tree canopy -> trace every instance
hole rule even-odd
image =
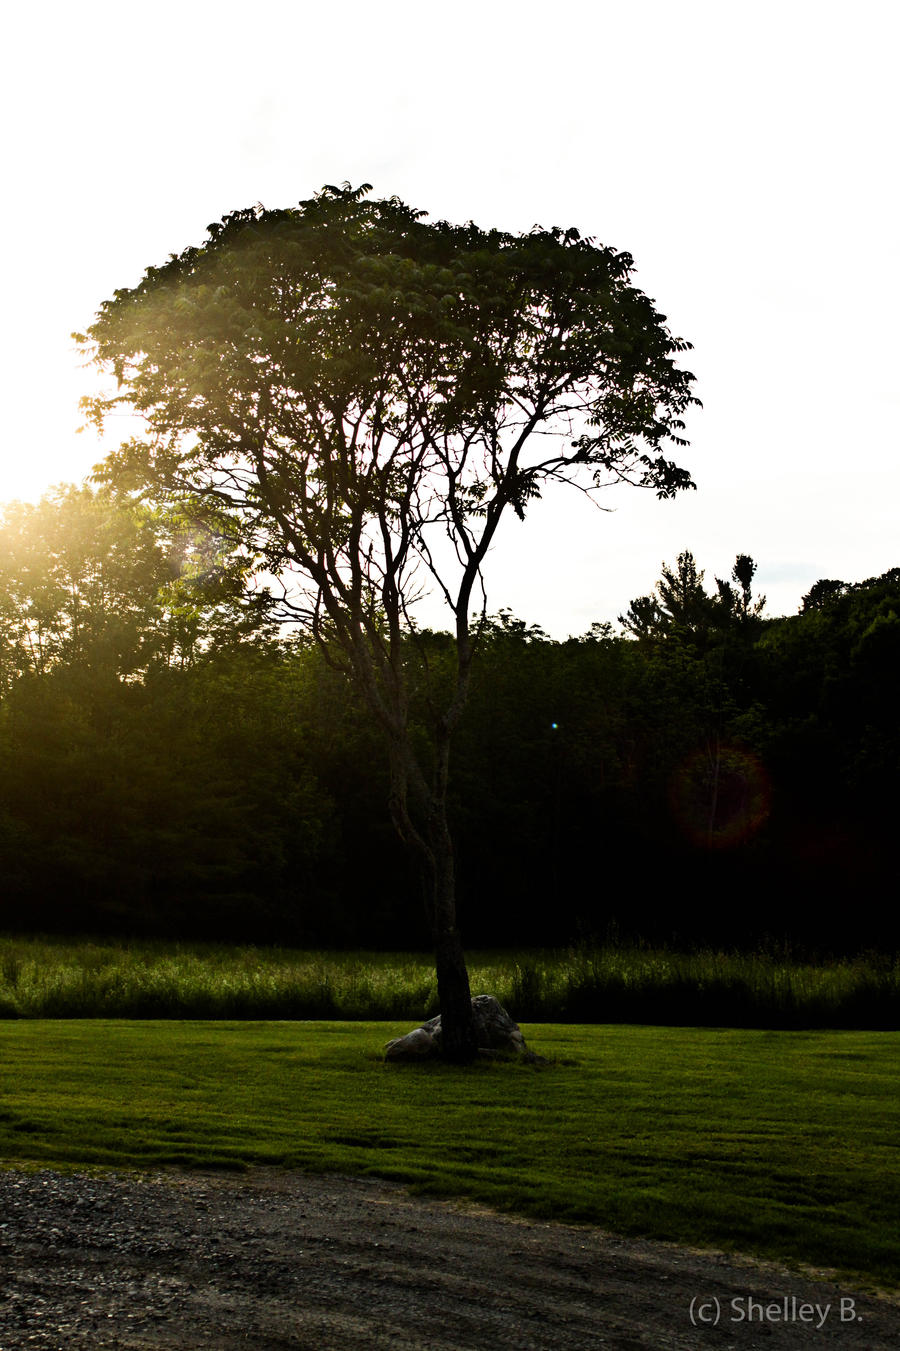
[[[259,634],[266,626],[270,598],[263,589],[247,590],[250,559],[220,529],[215,513],[150,508],[103,491],[66,486],[55,489],[35,505],[14,501],[0,511],[0,692],[20,673],[44,674],[64,663],[89,665],[116,678],[130,679],[158,666],[190,664],[201,651],[220,643],[233,644]]]
[[[97,363],[113,371],[121,388],[112,398],[87,400],[98,421],[121,401],[144,414],[149,436],[118,453],[116,467],[140,481],[214,493],[263,532],[272,569],[296,568],[309,585],[303,617],[355,644],[361,631],[371,639],[384,618],[399,619],[417,592],[410,575],[418,567],[430,573],[461,623],[466,621],[486,551],[507,506],[520,515],[549,480],[572,480],[589,491],[621,479],[666,496],[691,485],[689,475],[665,456],[669,443],[679,445],[693,378],[675,363],[688,344],[672,337],[650,300],[631,284],[632,258],[569,231],[535,229],[525,236],[425,220],[397,198],[373,202],[346,188],[328,188],[292,210],[239,210],[210,226],[207,243],[180,253],[104,305],[87,336]],[[459,567],[452,582],[435,538],[448,535]]]

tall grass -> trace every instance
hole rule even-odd
[[[761,953],[677,952],[661,949],[603,947],[576,949],[551,960],[526,958],[515,965],[510,1001],[521,1020],[741,1027],[890,1029],[900,1027],[900,957],[875,954],[854,959],[800,962]]]
[[[203,944],[127,943],[0,938],[0,1016],[55,1018],[100,1017],[214,1019],[328,1019],[415,1018],[437,1009],[436,981],[425,957],[408,954],[326,953]]]
[[[0,937],[0,1018],[104,1018],[421,1020],[438,1011],[437,990],[430,955],[405,953],[317,952],[208,944],[139,943]],[[900,1027],[900,957],[880,955],[816,963],[793,961],[762,953],[680,952],[608,945],[556,951],[474,953],[469,957],[473,993],[494,993],[520,1021],[793,1028],[805,1027],[883,1029]]]

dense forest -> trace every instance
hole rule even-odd
[[[454,748],[452,790],[463,935],[469,947],[549,945],[607,936],[727,947],[784,944],[815,953],[894,949],[898,941],[895,823],[900,749],[895,676],[900,655],[900,568],[864,582],[816,582],[796,616],[770,619],[753,590],[754,562],[739,554],[731,578],[706,580],[687,551],[619,619],[562,643],[504,612],[488,621],[479,647],[470,702]],[[344,678],[303,635],[278,624],[270,592],[247,586],[248,562],[213,528],[86,489],[62,488],[35,506],[12,504],[0,522],[0,928],[7,931],[94,932],[394,948],[428,946],[420,890],[390,825],[386,757],[378,735]],[[410,642],[409,660],[422,708],[450,665],[451,638],[431,631]]]

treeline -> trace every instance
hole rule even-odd
[[[900,569],[855,585],[826,579],[814,586],[795,617],[767,620],[752,589],[754,562],[740,554],[731,578],[710,588],[687,552],[621,617],[625,633],[599,624],[581,638],[558,643],[506,614],[491,621],[479,650],[469,707],[454,752],[453,789],[462,927],[469,946],[543,946],[619,934],[623,939],[728,946],[789,943],[805,951],[892,950],[898,942],[895,828],[900,748],[895,690],[900,644]],[[87,490],[64,489],[35,507],[10,507],[0,527],[0,929],[27,931],[89,931],[279,943],[410,948],[427,943],[418,886],[389,824],[385,748],[348,686],[315,647],[276,626],[269,593],[247,589],[254,562],[229,542],[223,523],[124,507]],[[424,743],[428,692],[453,656],[449,637],[431,632],[410,646]]]

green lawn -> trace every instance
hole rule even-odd
[[[396,1178],[425,1193],[465,1197],[541,1218],[588,1221],[621,1232],[728,1248],[841,1270],[900,1287],[900,1033],[763,1031],[619,1026],[526,1026],[529,1044],[555,1061],[547,1066],[484,1063],[465,1070],[439,1064],[419,1067],[388,1065],[379,1058],[384,1042],[407,1024],[38,1020],[0,1022],[0,1160],[13,1164],[240,1167],[262,1164]]]

